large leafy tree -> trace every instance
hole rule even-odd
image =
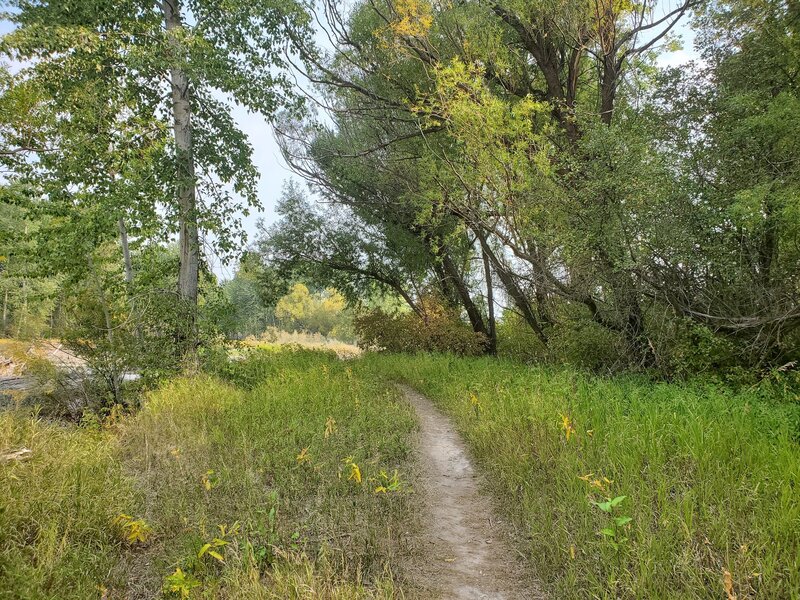
[[[365,214],[370,210],[387,239],[397,238],[392,230],[398,222],[431,249],[430,269],[443,268],[476,331],[483,328],[468,289],[476,274],[449,265],[460,263],[464,245],[469,248],[466,258],[484,255],[482,274],[487,299],[495,274],[521,315],[545,344],[547,326],[554,321],[554,299],[584,306],[594,321],[625,336],[632,355],[648,361],[650,354],[640,302],[640,282],[632,269],[631,239],[636,235],[619,224],[627,198],[612,185],[631,174],[614,175],[616,157],[606,143],[625,111],[625,82],[638,77],[650,60],[649,53],[692,5],[686,2],[656,17],[652,6],[617,3],[562,3],[557,6],[514,2],[474,2],[439,5],[423,1],[361,3],[348,16],[334,3],[325,3],[335,51],[326,61],[308,57],[314,66],[308,76],[319,84],[328,103],[334,130],[283,128],[286,151],[300,172],[333,192],[328,199]],[[602,165],[607,186],[598,185],[598,170]],[[365,194],[354,194],[354,179]],[[646,190],[629,190],[642,196]]]
[[[272,237],[285,251],[274,256],[305,261],[290,239],[303,239],[317,249],[311,262],[327,265],[322,277],[363,280],[367,246],[333,243],[332,230],[342,240],[378,239],[381,247],[424,248],[416,254],[379,253],[396,258],[392,287],[413,289],[410,266],[434,279],[448,255],[458,267],[445,277],[460,284],[465,315],[473,295],[484,318],[490,313],[493,282],[545,346],[577,320],[579,331],[587,319],[617,340],[622,364],[666,367],[684,351],[675,348],[701,327],[744,344],[751,351],[732,358],[754,364],[791,359],[791,336],[797,325],[796,190],[796,6],[770,2],[678,3],[672,6],[621,2],[589,3],[472,2],[441,4],[415,0],[359,3],[347,14],[334,2],[325,3],[333,50],[327,58],[309,56],[309,78],[317,84],[329,115],[319,123],[280,123],[284,149],[297,172],[314,182],[325,201],[317,210],[287,203],[283,233]],[[686,72],[659,70],[655,61],[677,22],[694,10],[704,64]],[[333,261],[329,249],[342,248]]]
[[[21,67],[7,94],[27,94],[29,113],[37,116],[32,122],[22,116],[7,129],[3,155],[17,176],[27,181],[57,209],[73,213],[71,235],[81,248],[112,231],[147,236],[179,236],[178,295],[190,308],[197,305],[203,235],[223,255],[234,250],[242,234],[238,215],[259,204],[256,194],[257,173],[251,161],[252,147],[235,124],[229,99],[269,118],[280,108],[298,108],[283,70],[287,40],[303,40],[307,33],[307,16],[300,4],[291,0],[226,1],[199,0],[151,2],[131,0],[121,2],[12,0],[7,16],[17,27],[2,39],[2,51]],[[193,338],[193,310],[189,311],[188,338]],[[84,235],[86,227],[96,229],[96,235]]]

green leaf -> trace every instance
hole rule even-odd
[[[615,520],[617,526],[623,526],[631,522],[632,518],[628,516],[623,516],[619,517],[616,517]]]
[[[626,499],[626,496],[618,496],[610,500],[610,505],[611,507],[615,507],[620,504],[620,503]]]
[[[203,545],[201,549],[198,553],[198,558],[201,558],[205,553],[209,551],[211,547],[211,543],[207,543]]]
[[[614,530],[609,528],[605,528],[600,531],[601,534],[605,536],[612,537],[612,538],[616,536],[616,534]]]
[[[611,502],[609,501],[610,502],[595,503],[598,508],[599,508],[605,512],[611,512],[612,506]]]
[[[213,550],[208,550],[208,554],[220,562],[224,563],[224,559],[222,555],[217,552]]]

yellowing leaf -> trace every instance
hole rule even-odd
[[[202,476],[201,481],[206,490],[209,491],[215,487],[219,483],[219,479],[215,474],[215,470],[209,470]]]
[[[348,480],[352,480],[359,484],[362,482],[362,477],[360,469],[358,465],[354,463],[351,463],[350,466],[351,471]]]
[[[561,414],[562,423],[561,426],[565,433],[566,440],[569,441],[570,437],[576,432],[576,430],[569,416]]]
[[[209,549],[208,554],[220,562],[224,562],[224,557],[223,559],[222,555],[215,551]]]
[[[327,440],[336,430],[336,422],[332,416],[328,416],[325,425],[325,429],[324,436]]]
[[[137,544],[144,544],[148,541],[152,534],[152,528],[142,519],[135,519],[131,516],[126,514],[120,514],[113,522],[120,530],[128,543],[132,545]]]
[[[189,574],[184,573],[180,568],[176,568],[175,572],[166,578],[166,584],[168,591],[173,594],[177,594],[183,599],[187,599],[191,596],[191,590],[201,585],[199,581]]]
[[[311,463],[311,457],[309,453],[309,448],[305,446],[297,456],[296,459],[299,464]]]
[[[732,578],[732,575],[727,569],[723,568],[723,586],[728,600],[738,600],[734,590]]]

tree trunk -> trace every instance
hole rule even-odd
[[[483,334],[488,338],[488,331],[482,315],[473,301],[466,285],[453,260],[446,252],[441,252],[442,264],[445,272],[452,283],[467,313],[473,331]]]
[[[3,312],[2,316],[3,330],[3,334],[5,335],[7,331],[7,326],[8,304],[8,297],[9,293],[7,288],[4,293]]]
[[[606,125],[610,125],[613,118],[614,105],[619,74],[616,58],[612,55],[608,54],[603,57],[603,69],[601,78],[600,95],[600,113],[601,121]]]
[[[118,222],[121,246],[123,254],[125,274],[125,279],[128,284],[133,283],[133,272],[127,232],[123,218],[120,218]]]
[[[522,315],[526,322],[531,328],[542,343],[547,346],[548,341],[543,329],[534,313],[530,303],[510,272],[505,266],[501,264],[499,259],[491,249],[488,244],[484,233],[476,230],[476,234],[481,242],[482,249],[484,254],[494,265],[500,281],[513,302]]]
[[[488,345],[487,352],[492,355],[497,355],[497,335],[495,313],[492,274],[489,256],[482,244],[482,255],[484,270],[484,276],[486,281],[487,301],[488,329]]]
[[[177,199],[179,211],[179,244],[180,260],[178,282],[178,292],[188,311],[187,335],[193,339],[195,331],[195,314],[198,298],[199,272],[199,260],[200,256],[195,183],[195,167],[193,155],[191,89],[187,73],[180,67],[181,53],[178,40],[170,35],[169,44],[173,53],[170,74],[173,121],[177,168]],[[182,27],[179,4],[179,0],[161,0],[167,34]]]

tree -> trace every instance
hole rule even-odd
[[[344,297],[335,290],[330,288],[315,293],[311,292],[307,286],[301,283],[295,283],[286,295],[279,299],[275,307],[275,315],[285,328],[320,334],[326,336],[332,335],[350,337],[348,333],[350,316],[346,311],[346,302]]]
[[[410,2],[360,2],[347,14],[334,2],[325,3],[333,49],[329,56],[307,56],[309,78],[318,86],[328,111],[326,122],[279,122],[283,150],[296,172],[311,181],[323,204],[286,203],[283,222],[272,230],[269,258],[318,275],[320,283],[335,280],[340,289],[370,281],[404,296],[414,307],[421,291],[435,288],[456,302],[476,330],[490,331],[494,305],[506,301],[546,347],[568,327],[581,332],[587,319],[621,350],[610,365],[670,369],[680,344],[689,344],[695,328],[710,328],[710,335],[731,336],[754,351],[741,361],[751,364],[791,360],[789,336],[797,325],[796,202],[796,66],[796,10],[791,4],[730,2],[705,6],[688,0],[671,7],[611,2],[546,5],[509,1],[438,4],[417,0]],[[679,20],[695,9],[707,68],[697,79],[657,69],[655,59]]]
[[[109,4],[92,0],[47,1],[13,0],[8,17],[17,27],[3,38],[2,49],[9,58],[24,65],[14,83],[15,89],[34,88],[45,113],[51,115],[35,134],[26,138],[27,124],[19,121],[4,156],[16,158],[15,166],[49,199],[57,191],[42,184],[47,180],[65,196],[76,196],[69,186],[77,182],[99,207],[117,206],[128,211],[136,206],[112,189],[121,185],[142,194],[149,217],[167,217],[164,235],[178,234],[180,252],[177,292],[189,308],[187,329],[181,334],[192,347],[201,257],[201,231],[211,235],[214,248],[225,255],[232,252],[241,233],[237,214],[258,205],[251,145],[235,124],[226,97],[271,119],[279,107],[298,108],[283,70],[286,40],[306,40],[309,19],[299,3],[289,0],[238,0],[222,3],[208,0],[165,0],[159,4],[137,0]],[[73,157],[80,162],[57,169],[58,160],[39,162],[50,157]],[[100,210],[101,214],[117,216],[118,211]]]

